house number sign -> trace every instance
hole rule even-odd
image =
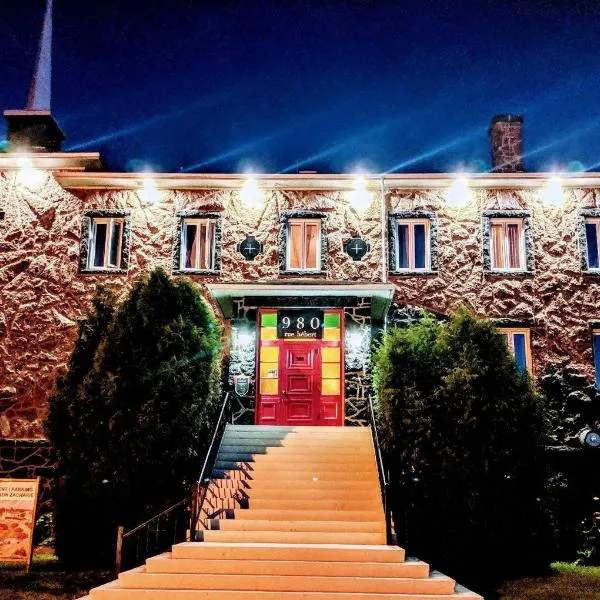
[[[323,310],[313,309],[289,309],[278,311],[277,328],[277,337],[281,339],[294,338],[321,339],[323,334]]]

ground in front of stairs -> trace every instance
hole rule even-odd
[[[65,573],[57,564],[47,561],[41,562],[35,561],[30,574],[26,574],[0,562],[0,600],[71,600],[85,595],[91,588],[111,580],[112,576],[109,572],[92,571]],[[554,573],[544,577],[528,578],[506,582],[500,589],[497,597],[488,600],[600,600],[600,568],[576,567],[557,562],[554,566]]]

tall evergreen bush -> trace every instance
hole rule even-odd
[[[442,325],[429,317],[404,329],[391,330],[384,337],[375,354],[375,381],[385,448],[392,477],[395,518],[401,543],[408,546],[408,552],[429,561],[437,568],[481,590],[501,578],[537,569],[547,563],[548,542],[543,509],[544,468],[543,464],[544,432],[542,407],[527,376],[519,372],[503,338],[492,324],[461,309]]]
[[[220,396],[220,328],[211,311],[193,284],[184,279],[172,279],[161,269],[138,279],[126,299],[117,307],[104,311],[106,318],[98,319],[98,301],[80,330],[94,329],[85,354],[78,350],[83,343],[80,335],[65,378],[58,382],[56,392],[50,403],[47,431],[55,450],[58,463],[55,497],[57,516],[57,552],[68,563],[110,563],[116,525],[132,526],[182,497],[187,487],[198,474],[203,453]]]

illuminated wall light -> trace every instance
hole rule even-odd
[[[243,206],[248,209],[253,210],[260,210],[264,207],[265,201],[265,195],[258,185],[257,181],[253,178],[247,178],[240,192],[240,198]]]
[[[137,190],[138,198],[139,196],[140,201],[146,204],[154,204],[160,201],[161,197],[161,192],[157,189],[156,182],[151,178],[146,177],[142,180],[142,184],[141,188]]]
[[[255,343],[255,335],[250,331],[246,331],[234,330],[234,347],[239,348],[243,348],[254,347]]]
[[[39,189],[43,184],[46,177],[46,173],[40,169],[36,169],[29,158],[20,158],[19,163],[20,167],[17,173],[16,178],[17,183],[29,189],[34,190]]]
[[[367,180],[363,177],[357,177],[354,181],[354,189],[349,193],[348,197],[350,205],[357,211],[366,211],[372,204],[373,200],[373,196],[367,187]]]
[[[444,199],[446,204],[450,207],[459,209],[464,207],[470,202],[470,196],[469,183],[466,177],[458,177],[452,184],[451,186],[444,191]]]
[[[358,331],[347,332],[345,337],[345,341],[346,347],[350,350],[357,350],[362,348],[365,336],[364,332]]]
[[[545,206],[553,208],[560,208],[564,206],[564,195],[560,179],[558,176],[552,176],[545,184],[540,191],[539,194],[540,199]]]

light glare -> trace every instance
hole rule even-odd
[[[41,170],[34,168],[31,159],[24,157],[19,159],[20,168],[17,174],[17,183],[32,190],[40,189],[45,179],[45,172]]]
[[[557,176],[552,176],[546,183],[540,191],[540,198],[545,206],[553,208],[561,208],[564,204],[564,196],[560,178]]]
[[[456,179],[451,186],[444,191],[444,200],[449,207],[456,208],[463,208],[470,202],[470,195],[469,184],[467,178],[463,176]]]
[[[372,194],[368,191],[366,178],[362,177],[356,177],[354,181],[354,189],[349,194],[349,201],[351,206],[357,211],[366,211],[371,206],[373,199]]]
[[[156,182],[151,178],[146,177],[142,181],[142,185],[138,192],[138,196],[140,200],[144,203],[152,205],[158,202],[161,198],[161,192],[157,189]]]
[[[247,178],[240,192],[240,198],[244,207],[251,210],[261,210],[263,207],[265,202],[264,193],[259,187],[256,179],[249,177],[251,178]]]

